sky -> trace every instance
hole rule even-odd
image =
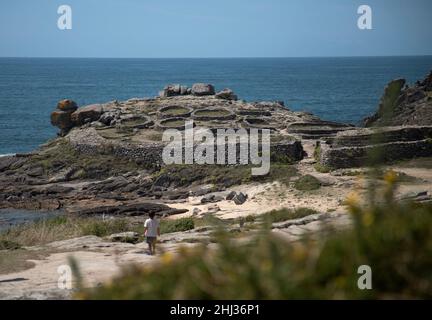
[[[6,0],[0,0],[0,57],[101,57],[146,58],[225,57],[277,57],[431,55],[432,51],[431,31],[432,27],[432,1],[427,0],[206,0]],[[356,12],[360,5],[369,5],[372,10],[372,30],[360,30],[356,24],[360,15]],[[60,16],[57,12],[59,5],[69,5],[72,10],[72,30],[60,30],[56,24]]]

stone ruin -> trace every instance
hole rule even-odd
[[[232,90],[226,89],[216,93],[213,85],[207,84],[194,84],[191,89],[180,85],[169,85],[155,98],[132,99],[122,102],[115,101],[104,104],[86,106],[79,109],[73,101],[67,100],[69,104],[75,106],[63,111],[60,107],[51,114],[51,122],[60,128],[60,135],[65,136],[78,151],[91,154],[101,152],[108,149],[117,156],[130,158],[162,166],[161,155],[166,143],[162,142],[162,134],[164,130],[171,129],[183,130],[186,120],[193,120],[195,126],[209,129],[215,133],[219,129],[259,129],[269,129],[271,133],[271,149],[272,157],[286,161],[297,161],[303,159],[304,153],[300,140],[294,135],[287,132],[287,125],[298,122],[319,123],[320,119],[307,113],[291,111],[280,102],[251,102],[239,101]],[[59,106],[66,104],[66,100],[59,103]]]
[[[79,108],[76,103],[70,100],[60,101],[56,109],[51,115],[51,123],[60,128],[60,135],[66,137],[81,152],[93,153],[109,147],[118,156],[139,159],[160,165],[162,149],[166,144],[162,142],[162,132],[167,129],[183,129],[187,120],[194,120],[195,126],[208,128],[213,131],[220,129],[271,129],[272,157],[289,161],[297,161],[302,159],[304,155],[302,140],[316,141],[318,153],[318,162],[333,169],[366,166],[371,153],[381,151],[381,161],[386,162],[432,155],[432,112],[431,93],[432,73],[423,81],[417,83],[413,88],[405,87],[405,80],[395,80],[388,85],[382,98],[378,112],[367,120],[368,125],[374,124],[373,128],[359,128],[352,125],[322,120],[310,113],[290,111],[282,102],[251,102],[239,101],[232,90],[225,89],[217,93],[213,85],[198,83],[189,88],[181,85],[167,85],[156,98],[131,99],[123,102],[116,101]],[[384,123],[382,119],[390,108],[396,113],[395,117],[390,119],[391,126],[378,126]],[[419,125],[412,124],[420,115],[423,119]],[[392,125],[396,122],[404,125]]]
[[[333,138],[329,139],[324,139],[318,142],[319,160],[321,164],[333,169],[342,168],[360,167],[372,165],[371,161],[382,163],[391,163],[399,160],[416,158],[417,157],[428,157],[432,156],[432,126],[395,126],[397,127],[369,128],[356,129],[340,132]]]

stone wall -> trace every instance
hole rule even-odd
[[[92,127],[82,130],[74,130],[68,136],[70,143],[78,152],[91,155],[94,154],[105,154],[123,158],[130,159],[151,167],[160,167],[164,165],[162,158],[162,153],[166,145],[162,143],[133,144],[109,141],[99,136]],[[302,145],[300,141],[293,140],[279,142],[271,145],[270,152],[272,161],[285,162],[293,162],[303,159],[304,153]],[[240,144],[236,144],[236,162],[240,163],[241,159]],[[225,147],[226,163],[228,163],[228,146],[226,143]],[[217,145],[214,146],[215,164],[217,161]],[[185,148],[183,146],[182,152],[184,161]],[[84,135],[87,139],[81,139]],[[248,161],[250,164],[250,153]],[[194,153],[197,147],[194,146]]]
[[[331,168],[342,168],[359,167],[369,165],[372,159],[381,163],[390,163],[399,160],[432,156],[432,127],[416,127],[388,127],[382,130],[358,129],[351,132],[345,132],[338,135],[333,139],[320,142],[320,163]]]

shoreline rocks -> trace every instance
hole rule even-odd
[[[66,135],[69,130],[75,125],[72,119],[72,115],[78,108],[77,104],[73,100],[65,99],[58,102],[57,109],[51,113],[51,124],[60,128],[60,135],[62,136]]]
[[[126,101],[116,101],[80,107],[72,100],[61,100],[51,116],[51,122],[60,128],[61,137],[42,146],[37,152],[24,157],[15,156],[0,158],[0,185],[5,190],[0,196],[0,207],[63,208],[86,214],[122,214],[126,215],[145,214],[147,209],[136,205],[136,201],[146,202],[155,200],[167,203],[188,199],[197,180],[204,184],[209,184],[204,175],[212,175],[210,171],[191,168],[185,171],[180,168],[169,169],[171,176],[164,173],[165,166],[161,157],[166,143],[161,140],[165,129],[182,128],[187,120],[193,120],[196,127],[208,128],[215,135],[220,129],[235,130],[243,129],[248,133],[253,129],[269,129],[271,133],[270,155],[272,163],[293,164],[302,160],[307,153],[313,152],[313,143],[317,144],[315,159],[321,164],[331,169],[366,166],[370,151],[384,150],[383,162],[432,155],[432,124],[417,126],[409,125],[377,128],[359,128],[351,125],[322,120],[310,113],[290,111],[282,102],[247,102],[239,99],[231,89],[225,89],[216,93],[214,86],[200,83],[190,88],[179,84],[165,86],[163,97],[130,99]],[[406,106],[412,106],[415,114],[419,111],[418,106],[430,108],[422,115],[426,122],[431,114],[430,102],[432,75],[410,88],[403,88],[405,82],[402,78],[393,82],[387,87],[378,112],[382,115],[389,105],[403,115]],[[230,181],[242,181],[226,177],[224,184],[217,186],[216,191],[231,187]],[[240,164],[241,156],[239,145],[236,142],[236,161]],[[84,210],[91,203],[101,204],[100,208]],[[245,197],[232,195],[239,204],[244,203]],[[220,198],[205,198],[204,202],[218,202]],[[176,214],[167,207],[163,214]],[[236,170],[236,166],[228,169]]]
[[[191,93],[196,96],[201,96],[214,95],[215,93],[215,89],[213,85],[209,84],[199,83],[197,83],[192,86]]]
[[[365,127],[378,127],[387,126],[410,125],[432,125],[432,70],[427,77],[421,81],[417,81],[415,85],[411,87],[406,85],[406,79],[401,79],[393,80],[387,85],[381,98],[377,112],[371,116],[364,119],[364,123]]]

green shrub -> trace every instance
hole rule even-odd
[[[191,218],[180,218],[182,219],[172,220],[161,220],[160,223],[160,229],[161,233],[169,233],[186,231],[194,229],[194,220]]]
[[[112,234],[124,232],[129,231],[129,227],[127,221],[123,219],[116,219],[104,221],[102,220],[94,220],[92,219],[82,223],[82,235],[94,235],[100,237],[104,237]]]
[[[269,212],[265,214],[264,214],[263,218],[271,223],[273,223],[285,221],[289,220],[302,218],[309,215],[315,214],[318,212],[314,210],[307,208],[299,208],[294,210],[288,209],[284,208],[286,209],[274,210]]]
[[[313,156],[316,161],[320,161],[321,155],[321,147],[318,143],[318,145],[315,146],[317,147],[315,147]]]
[[[295,182],[294,186],[297,190],[304,191],[310,191],[319,189],[321,185],[320,181],[316,178],[310,175],[306,175],[301,177]]]
[[[16,250],[21,248],[21,246],[20,244],[13,241],[5,240],[0,240],[0,250]]]
[[[53,218],[15,226],[1,233],[0,234],[0,242],[5,241],[14,242],[22,246],[29,246],[42,245],[50,242],[68,239],[88,235],[94,235],[102,237],[115,233],[130,231],[131,227],[125,219],[116,219],[103,221],[101,218],[82,218],[66,216],[59,216]]]
[[[328,173],[332,171],[332,168],[328,166],[324,165],[320,163],[316,163],[314,166],[314,167],[317,172],[324,173]]]

